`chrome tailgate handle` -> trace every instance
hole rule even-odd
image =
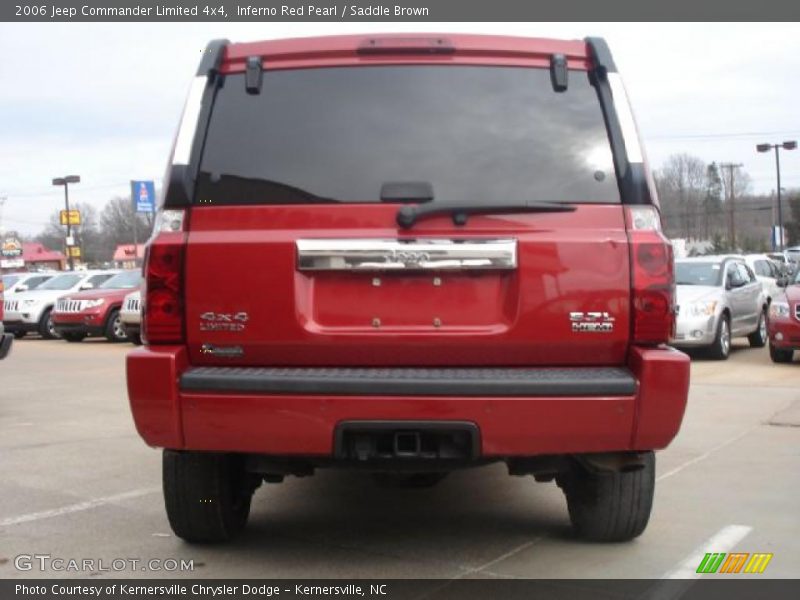
[[[513,239],[487,239],[465,240],[439,239],[409,240],[385,239],[301,239],[296,241],[298,269],[302,271],[366,271],[389,270],[508,270],[517,268],[517,241]]]

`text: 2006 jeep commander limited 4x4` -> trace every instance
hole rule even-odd
[[[168,518],[177,536],[196,542],[227,540],[244,526],[257,484],[330,466],[362,468],[405,483],[432,483],[449,470],[505,460],[511,474],[553,480],[563,489],[576,533],[591,540],[627,540],[639,535],[648,523],[654,488],[654,451],[667,446],[679,429],[688,393],[689,359],[667,346],[674,324],[673,260],[624,88],[603,40],[569,41],[455,35],[311,38],[208,46],[189,94],[175,143],[157,225],[146,256],[143,327],[146,346],[129,354],[127,363],[129,398],[138,431],[148,444],[163,448],[163,478]]]

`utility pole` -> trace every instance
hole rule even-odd
[[[785,141],[780,144],[758,144],[756,147],[757,151],[762,153],[774,148],[775,154],[776,171],[777,181],[777,195],[778,237],[776,246],[778,251],[782,253],[784,245],[783,226],[782,210],[781,187],[780,163],[779,152],[781,149],[788,150],[794,150],[798,147],[796,139],[789,141]]]
[[[65,196],[66,221],[67,231],[66,250],[70,267],[70,271],[74,271],[74,260],[71,247],[73,245],[70,214],[68,192],[68,185],[71,183],[80,183],[80,176],[74,175],[58,178],[54,178],[51,183],[55,186],[64,186]]]
[[[744,166],[740,163],[722,163],[719,165],[721,169],[727,169],[729,173],[729,207],[730,217],[729,222],[731,246],[732,250],[736,249],[735,209],[734,173],[734,170]]]

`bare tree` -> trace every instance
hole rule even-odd
[[[79,202],[72,205],[71,209],[80,211],[81,219],[80,225],[73,226],[72,229],[78,245],[81,249],[83,261],[93,263],[102,260],[102,242],[98,227],[97,211],[93,205],[86,203]],[[33,239],[42,244],[48,249],[66,252],[66,227],[60,223],[60,210],[56,210],[50,216],[48,226]]]
[[[134,240],[134,223],[136,228],[136,238],[139,243],[143,243],[149,236],[152,228],[152,220],[135,211],[130,197],[115,197],[108,202],[103,209],[100,216],[100,226],[104,243],[104,252],[109,257],[105,260],[110,260],[117,245],[124,244],[132,244]]]
[[[677,235],[689,239],[697,239],[703,236],[702,218],[704,203],[708,191],[707,167],[703,160],[685,153],[671,155],[656,173],[655,178],[664,215],[672,235]]]

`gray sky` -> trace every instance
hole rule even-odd
[[[412,23],[256,23],[166,24],[2,23],[0,29],[0,195],[8,196],[3,215],[3,229],[35,234],[44,226],[50,213],[63,206],[63,189],[50,186],[51,178],[73,173],[81,175],[82,183],[71,187],[71,199],[90,202],[100,207],[111,196],[128,194],[130,179],[154,179],[159,186],[187,88],[207,40],[224,36],[234,41],[347,33],[411,31],[464,32],[567,38],[601,35],[607,38],[627,86],[652,165],[657,167],[674,152],[688,152],[708,161],[743,163],[753,180],[753,191],[768,193],[775,188],[774,156],[755,153],[755,143],[800,139],[800,24]],[[800,187],[800,150],[781,153],[783,187]]]

